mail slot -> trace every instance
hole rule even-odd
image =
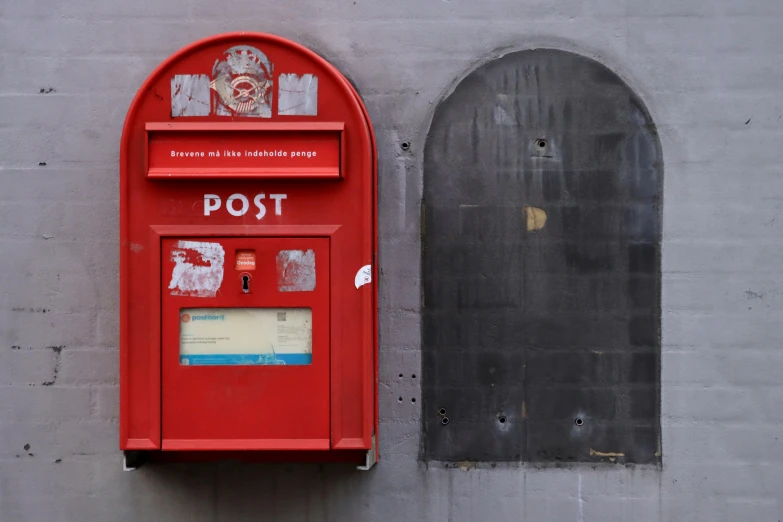
[[[177,52],[158,67],[142,85],[127,114],[121,141],[120,246],[120,447],[128,455],[231,458],[355,463],[365,470],[377,461],[377,432],[376,151],[372,127],[359,95],[341,73],[312,51],[274,35],[235,32],[201,40]]]

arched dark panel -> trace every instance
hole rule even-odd
[[[423,459],[450,461],[598,461],[653,463],[660,461],[660,251],[663,165],[656,129],[638,96],[612,71],[592,59],[560,50],[538,49],[508,54],[473,71],[436,110],[425,148],[423,219]]]

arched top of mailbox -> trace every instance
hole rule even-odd
[[[278,177],[343,178],[345,153],[370,159],[375,157],[375,142],[367,111],[355,89],[335,67],[311,50],[276,35],[240,32],[217,35],[192,43],[175,53],[158,66],[141,86],[128,111],[123,130],[120,162],[132,161],[134,147],[143,147],[148,158],[148,174],[149,178],[204,177]],[[173,168],[170,161],[162,161],[157,145],[162,144],[174,151],[180,142],[196,143],[200,140],[211,143],[240,135],[247,141],[264,134],[279,140],[310,141],[321,151],[319,165],[305,169],[295,166],[286,169],[271,165],[268,171],[229,165],[223,160],[219,169],[200,164],[197,168]]]
[[[259,123],[274,122],[341,121],[348,127],[360,120],[368,122],[367,112],[357,92],[344,76],[321,56],[301,45],[276,35],[261,33],[237,32],[212,36],[193,43],[181,49],[162,62],[144,82],[131,104],[125,121],[123,141],[129,137],[124,134],[137,128],[133,124],[151,121],[184,123],[205,121]]]

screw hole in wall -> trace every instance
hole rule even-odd
[[[402,396],[401,398],[400,396],[398,399],[398,402],[402,402],[403,400]]]
[[[403,141],[400,146],[403,151],[407,151],[410,150],[411,146],[411,143],[408,141]]]
[[[439,415],[444,416],[446,415],[446,409],[444,408],[440,408],[439,411]]]
[[[577,426],[581,426],[585,423],[584,422],[582,418],[576,418],[575,421],[575,425]]]
[[[547,145],[547,141],[544,139],[537,139],[535,143],[538,148],[542,149],[546,148]]]
[[[498,418],[498,421],[500,424],[504,424],[508,421],[507,420],[506,416],[502,415],[501,414]]]
[[[415,379],[417,377],[415,376],[417,375],[413,374],[412,373],[411,378]]]
[[[446,425],[450,424],[448,423],[450,422],[448,417],[443,417],[441,420],[441,424],[445,426]]]
[[[411,398],[411,402],[414,403],[416,402],[416,399],[415,398]]]
[[[403,375],[401,372],[399,375],[399,378],[402,378],[403,376]]]

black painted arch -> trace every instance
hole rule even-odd
[[[428,460],[660,463],[660,254],[663,170],[661,149],[656,129],[642,101],[617,74],[593,59],[562,50],[536,49],[509,53],[474,70],[437,106],[425,145],[422,250],[423,309],[422,352],[423,425],[422,458]]]

